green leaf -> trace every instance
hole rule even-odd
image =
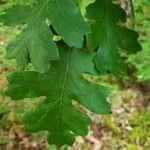
[[[86,135],[88,131],[87,127],[90,121],[89,117],[83,112],[75,108],[72,104],[72,100],[76,101],[88,109],[96,113],[101,114],[105,114],[110,113],[110,106],[106,99],[109,94],[109,90],[104,87],[94,83],[92,83],[83,78],[82,73],[88,73],[95,74],[95,72],[92,60],[93,54],[85,52],[79,49],[73,48],[69,48],[66,46],[59,45],[60,53],[60,60],[52,62],[50,70],[46,73],[28,72],[17,72],[12,74],[8,76],[9,86],[7,90],[7,95],[11,96],[12,98],[17,100],[29,97],[33,97],[46,96],[46,99],[34,108],[26,112],[23,117],[24,122],[27,130],[31,132],[37,132],[43,130],[49,131],[48,140],[50,144],[62,145],[67,144],[72,144],[74,141],[74,134]]]
[[[87,7],[87,12],[86,16],[89,20],[93,20],[93,23],[91,23],[91,27],[92,31],[87,37],[88,47],[92,49],[99,47],[97,54],[95,57],[95,63],[97,68],[100,72],[105,74],[109,71],[113,73],[115,75],[122,74],[126,72],[126,67],[121,57],[120,56],[119,50],[126,50],[130,53],[134,53],[141,49],[141,47],[137,40],[138,38],[138,34],[134,31],[123,26],[124,25],[120,25],[126,21],[126,14],[124,10],[119,6],[115,4],[113,4],[112,0],[96,0],[96,2],[91,4]]]

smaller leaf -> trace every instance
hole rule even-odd
[[[96,67],[100,72],[104,74],[110,71],[111,72],[115,75],[117,76],[117,75],[126,73],[126,67],[121,57],[120,56],[119,50],[125,50],[129,52],[127,53],[134,53],[140,50],[141,50],[141,46],[138,42],[137,40],[139,36],[136,32],[130,29],[126,28],[121,25],[120,26],[120,22],[125,22],[126,20],[126,14],[124,10],[119,6],[113,3],[112,0],[96,0],[95,3],[90,4],[87,8],[87,12],[86,16],[89,20],[93,20],[92,24],[91,25],[92,33],[88,34],[87,38],[87,42],[90,49],[94,49],[98,47],[99,47],[97,54],[95,57],[94,62],[95,60]]]

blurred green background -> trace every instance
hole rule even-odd
[[[93,122],[89,128],[90,130],[88,136],[84,137],[77,137],[74,145],[67,148],[65,147],[61,149],[76,150],[150,150],[150,78],[150,0],[134,0],[135,12],[135,29],[139,32],[140,36],[139,40],[143,46],[143,50],[135,55],[132,55],[128,57],[124,56],[124,60],[128,66],[128,70],[129,76],[117,78],[117,79],[111,75],[103,77],[91,77],[91,80],[107,86],[112,90],[112,94],[109,98],[112,105],[112,115],[100,116],[95,115],[89,111],[88,114],[92,117]],[[7,86],[6,75],[10,72],[15,71],[15,61],[5,59],[5,48],[9,41],[15,38],[19,32],[19,28],[17,26],[15,29],[4,27],[0,22],[0,150],[52,150],[56,148],[53,146],[49,146],[46,142],[45,138],[43,138],[43,132],[36,134],[30,134],[26,132],[22,124],[21,119],[21,115],[27,108],[35,105],[39,100],[37,99],[25,100],[17,102],[13,102],[10,98],[5,95],[5,90]],[[16,5],[30,5],[34,3],[34,0],[0,0],[0,14],[4,14],[7,9]],[[126,26],[132,27],[132,17],[129,0],[116,0],[127,12],[129,20]]]

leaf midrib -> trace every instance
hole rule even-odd
[[[58,116],[58,122],[59,136],[59,145],[61,142],[61,137],[60,139],[61,135],[60,137],[61,133],[61,124],[60,126],[61,122],[61,117],[62,111],[63,101],[63,97],[65,89],[66,82],[67,80],[68,70],[70,58],[71,53],[71,49],[69,48],[68,56],[66,61],[65,70],[65,74],[62,87],[61,94],[59,99],[60,99],[59,111]]]
[[[58,125],[59,135],[61,135],[61,124],[60,126],[61,122],[61,117],[63,102],[63,98],[65,90],[66,81],[67,81],[68,70],[70,58],[71,53],[71,49],[69,49],[69,50],[66,62],[65,69],[65,73],[62,86],[61,92],[60,96],[55,103],[51,106],[51,103],[49,104],[48,109],[41,118],[37,121],[29,128],[30,130],[34,129],[34,128],[36,125],[37,124],[43,119],[44,119],[45,115],[46,117],[49,112],[51,108],[55,107],[55,105],[59,102],[58,121]],[[59,143],[61,143],[61,136],[57,137],[59,138]]]

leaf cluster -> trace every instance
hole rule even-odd
[[[18,70],[7,77],[9,84],[8,88],[6,92],[12,99],[17,100],[28,98],[44,96],[46,98],[35,107],[25,112],[23,116],[23,121],[27,130],[31,132],[36,132],[44,130],[48,131],[48,143],[60,146],[67,144],[73,144],[74,140],[76,134],[84,136],[88,133],[88,126],[90,122],[89,116],[83,111],[78,109],[72,104],[72,100],[74,100],[91,111],[98,114],[107,114],[111,112],[110,105],[107,98],[110,93],[108,89],[98,84],[88,81],[83,77],[83,73],[86,73],[94,75],[112,73],[117,76],[126,73],[126,68],[120,55],[120,51],[124,51],[128,53],[135,53],[141,49],[141,47],[137,40],[139,35],[134,31],[125,27],[124,25],[127,17],[125,11],[119,6],[113,3],[112,0],[97,0],[93,1],[83,0],[76,3],[72,0],[38,0],[36,5],[31,7],[27,6],[17,6],[8,10],[6,14],[0,16],[0,20],[7,26],[16,27],[14,26],[26,24],[26,27],[16,39],[10,42],[6,49],[6,54],[8,59],[16,59]],[[26,67],[30,62],[36,71],[26,71]],[[55,41],[56,36],[59,40]]]

